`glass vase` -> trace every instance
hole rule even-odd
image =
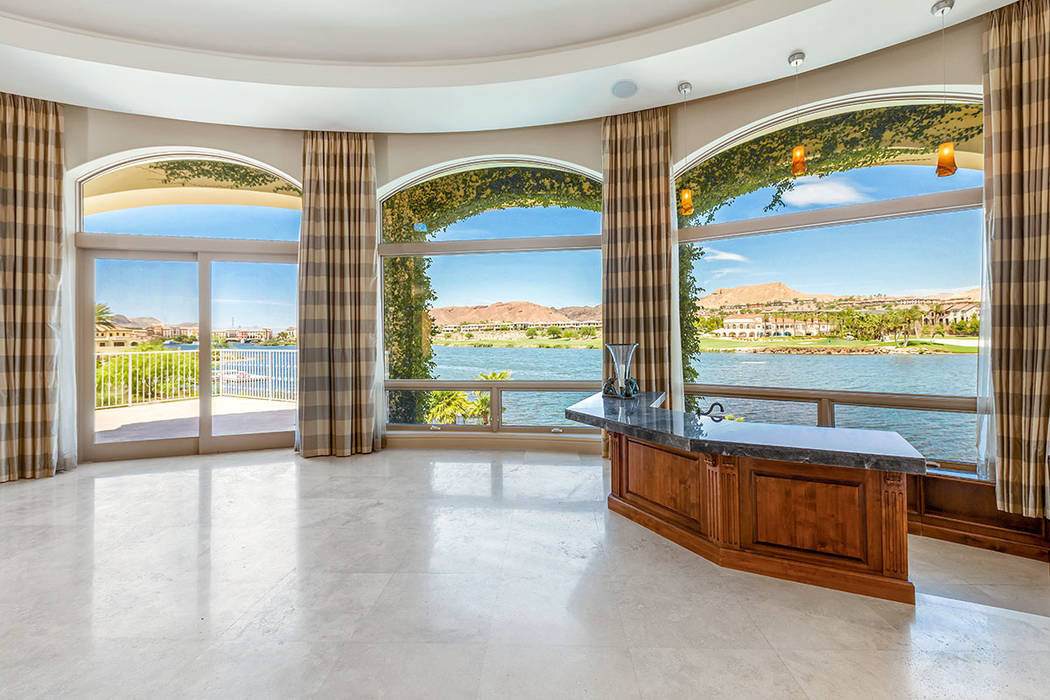
[[[605,395],[614,395],[620,398],[631,398],[637,394],[639,390],[636,380],[630,375],[631,363],[635,352],[638,347],[638,343],[629,343],[625,344],[606,344],[606,348],[611,356],[614,370],[614,376],[606,381],[604,391]]]

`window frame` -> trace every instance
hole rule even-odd
[[[806,230],[951,212],[980,210],[984,205],[984,187],[975,187],[847,205],[833,206],[735,221],[687,227],[678,230],[678,244],[705,243],[722,239]],[[817,407],[817,426],[835,427],[835,405],[919,410],[973,414],[977,412],[976,384],[973,395],[962,396],[810,389],[775,386],[720,385],[701,383],[684,383],[685,396],[725,396],[749,399],[815,403]],[[921,92],[912,94],[878,94],[843,98],[817,103],[771,117],[742,128],[717,140],[680,162],[673,170],[671,187],[673,193],[681,176],[710,158],[749,140],[791,124],[799,116],[820,116],[832,110],[849,111],[885,106],[947,101],[962,104],[983,104],[983,98],[976,93],[935,94]],[[930,470],[972,476],[977,472],[976,464],[927,457]]]
[[[106,443],[95,443],[94,299],[95,295],[95,260],[116,259],[194,262],[197,266],[198,338],[211,338],[211,262],[264,262],[297,264],[299,242],[211,237],[188,237],[84,232],[83,220],[83,186],[90,180],[129,166],[168,160],[209,160],[233,163],[263,170],[301,188],[299,180],[261,162],[235,154],[207,149],[166,149],[148,148],[125,154],[114,154],[103,159],[104,165],[75,170],[70,210],[76,269],[74,299],[77,435],[78,456],[81,461],[94,461],[180,455],[293,446],[295,430],[217,436],[212,434],[211,391],[199,391],[198,437],[188,437]],[[198,346],[198,386],[211,387],[211,344],[200,342]]]
[[[384,325],[385,276],[382,272],[384,258],[392,257],[429,257],[445,255],[492,254],[529,252],[558,252],[588,250],[601,250],[601,235],[534,236],[504,239],[479,239],[456,241],[382,242],[382,208],[386,200],[400,192],[432,179],[470,170],[506,167],[545,168],[566,171],[603,184],[600,173],[565,161],[550,158],[515,156],[486,156],[460,159],[418,171],[395,181],[381,190],[378,198],[377,253],[380,270],[378,290],[380,326]],[[441,432],[464,434],[561,434],[579,436],[596,436],[601,432],[592,427],[580,425],[551,426],[535,425],[504,425],[502,419],[503,391],[558,392],[596,392],[601,390],[601,380],[478,380],[398,379],[384,378],[382,414],[387,415],[387,392],[397,390],[436,391],[443,390],[486,391],[490,393],[490,421],[488,425],[386,424],[386,429],[392,433]],[[386,353],[382,352],[383,373],[386,377]]]

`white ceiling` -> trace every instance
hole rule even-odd
[[[283,0],[187,0],[151,3],[140,0],[0,0],[0,90],[104,109],[200,121],[255,126],[399,132],[460,131],[535,125],[583,119],[675,102],[678,79],[692,80],[696,98],[788,76],[787,53],[800,47],[808,53],[807,71],[927,34],[940,28],[925,0],[370,0]],[[949,24],[971,19],[1010,0],[958,0]],[[634,79],[640,90],[628,100],[613,97],[609,88],[619,79]]]
[[[659,0],[645,3],[634,0],[327,0],[296,0],[292,2],[261,2],[257,0],[181,0],[177,2],[144,2],[140,0],[67,0],[59,3],[36,0],[0,0],[0,12],[54,25],[114,37],[197,50],[297,60],[372,63],[438,62],[498,57],[540,51],[598,41],[651,28],[732,3],[728,0]]]

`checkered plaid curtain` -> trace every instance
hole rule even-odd
[[[377,218],[374,148],[372,135],[336,132],[307,132],[304,136],[303,164],[304,168],[302,225],[300,234],[298,300],[299,331],[298,422],[296,449],[305,457],[327,455],[344,456],[377,450],[380,436],[376,430],[377,260],[376,240]]]
[[[991,293],[992,315],[991,365],[998,431],[996,477],[997,505],[1003,511],[1035,517],[1050,517],[1050,469],[1048,465],[1048,439],[1050,435],[1050,0],[1024,0],[991,13],[985,36],[985,198],[991,226]]]
[[[672,311],[673,279],[673,204],[671,190],[670,116],[666,107],[609,117],[603,120],[602,256],[603,260],[603,326],[605,343],[640,343],[631,369],[643,391],[665,391],[670,401],[672,386],[671,374],[672,324],[677,321]],[[606,352],[604,359],[604,376],[612,376],[611,361]]]
[[[53,475],[56,467],[56,433],[55,424],[57,385],[56,329],[61,261],[63,152],[62,147],[63,120],[60,107],[53,103],[0,92],[0,253],[0,348],[0,482]]]

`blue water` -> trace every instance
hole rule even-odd
[[[701,355],[697,361],[698,383],[972,396],[976,388],[977,356],[960,354],[896,355],[808,355],[714,353]],[[600,380],[602,350],[530,348],[479,348],[434,346],[437,379],[474,379],[479,373],[511,369],[511,379]],[[844,406],[835,407],[837,426],[894,430],[900,433],[928,458],[966,462],[975,462],[976,417],[966,414]],[[504,394],[505,424],[564,425],[563,408],[587,394],[574,393],[508,392]],[[816,425],[816,404],[704,397],[706,401],[719,399],[731,415],[753,421]]]
[[[976,390],[977,355],[970,354],[888,355],[810,355],[713,353],[701,355],[695,364],[699,372],[698,383],[713,384],[973,396]],[[434,346],[435,379],[472,380],[482,373],[510,370],[512,380],[601,380],[603,350],[554,348],[486,348]],[[975,462],[976,419],[974,415],[847,406],[835,406],[836,426],[896,430],[930,459]],[[505,391],[503,424],[565,426],[564,408],[593,392],[523,392]],[[753,400],[708,396],[705,401],[720,400],[729,414],[751,421],[816,425],[816,404]],[[266,372],[264,360],[253,359],[226,364],[225,369],[260,374]],[[258,345],[231,343],[231,347],[260,349]],[[274,385],[282,389],[293,390],[282,381]],[[196,349],[197,345],[179,345],[179,349]]]

